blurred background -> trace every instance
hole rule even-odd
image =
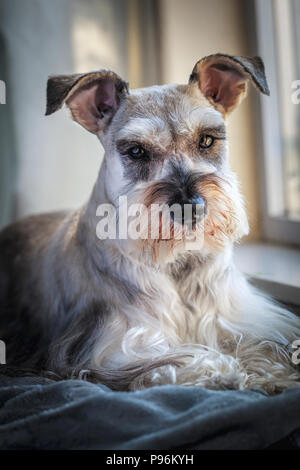
[[[300,147],[299,140],[300,106],[291,97],[293,92],[297,94],[296,80],[300,80],[299,36],[300,32],[300,0],[21,0],[0,0],[0,119],[0,226],[28,214],[80,206],[88,197],[96,178],[103,154],[97,139],[72,121],[65,110],[48,117],[44,117],[46,84],[48,75],[76,73],[105,68],[114,70],[130,83],[131,88],[164,83],[186,83],[196,61],[206,55],[219,52],[235,55],[261,55],[264,60],[271,91],[271,97],[259,97],[257,92],[249,88],[249,96],[230,117],[228,126],[232,167],[239,175],[249,214],[252,239],[276,240],[281,243],[297,244],[300,240]]]

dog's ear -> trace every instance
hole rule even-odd
[[[197,62],[190,76],[189,83],[197,82],[202,93],[214,106],[225,115],[231,112],[245,96],[247,89],[247,83],[249,80],[263,93],[269,95],[269,90],[265,74],[263,60],[259,57],[250,57],[232,56],[224,54],[215,54],[203,58]]]
[[[69,107],[73,118],[75,120],[89,131],[93,133],[103,132],[106,128],[117,110],[122,99],[128,92],[128,84],[121,79],[118,75],[110,71],[103,70],[84,74],[80,74],[55,76],[49,77],[47,84],[47,102],[46,115],[50,115],[62,107],[64,103]]]

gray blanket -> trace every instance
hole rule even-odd
[[[300,448],[300,388],[292,388],[279,395],[270,397],[260,390],[243,391],[211,391],[195,387],[164,386],[136,392],[114,392],[103,386],[76,380],[56,382],[38,378],[11,378],[0,376],[0,449],[153,449],[262,449],[284,440]]]

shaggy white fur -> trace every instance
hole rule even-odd
[[[299,383],[300,374],[291,360],[291,344],[300,337],[300,319],[254,288],[236,268],[232,256],[234,244],[248,233],[248,222],[237,178],[230,168],[225,117],[244,97],[249,79],[265,94],[268,90],[261,59],[216,54],[197,62],[188,85],[159,86],[129,92],[125,83],[113,72],[103,71],[73,76],[49,78],[47,114],[51,114],[66,102],[75,120],[99,137],[105,149],[105,157],[91,197],[84,207],[72,213],[25,219],[0,234],[0,254],[8,268],[1,268],[1,306],[3,312],[12,312],[0,325],[1,336],[7,341],[10,358],[17,350],[18,364],[35,366],[40,364],[65,376],[70,369],[82,379],[92,368],[98,379],[116,389],[136,389],[157,384],[193,385],[215,389],[261,387],[272,394]],[[141,236],[136,239],[117,236],[99,240],[99,205],[110,204],[115,212],[121,209],[124,200],[129,208],[134,204],[142,204],[145,209],[135,226],[139,226]],[[181,239],[177,236],[183,224],[160,212],[159,205],[171,206],[175,199],[183,206],[185,201],[201,200],[205,209],[202,219],[183,229]],[[29,338],[22,353],[16,349],[24,337]],[[119,216],[116,221],[117,234],[124,221]],[[148,235],[152,228],[158,235],[155,239]],[[150,218],[154,204],[156,217]],[[190,246],[190,234],[195,238]],[[33,352],[29,355],[29,342]],[[165,227],[170,229],[167,237]]]

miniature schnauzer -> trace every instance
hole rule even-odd
[[[236,268],[232,258],[233,244],[248,232],[247,218],[237,179],[229,164],[226,134],[226,118],[246,95],[248,81],[263,93],[269,94],[263,63],[259,57],[245,57],[216,54],[198,60],[186,85],[165,85],[133,90],[114,72],[103,70],[82,74],[49,77],[46,115],[50,115],[66,104],[74,120],[99,138],[105,150],[104,160],[89,201],[80,210],[32,216],[8,226],[0,233],[0,338],[6,342],[8,366],[52,374],[60,378],[75,377],[101,382],[116,390],[131,390],[162,384],[192,385],[214,389],[245,389],[257,386],[272,394],[299,383],[300,375],[291,361],[290,346],[300,335],[300,319],[254,288]],[[120,211],[122,206],[125,199],[130,210],[132,204],[141,204],[149,215],[152,207],[188,206],[193,208],[187,225],[183,217],[168,217],[169,236],[165,236],[165,216],[157,217],[158,235],[154,239],[150,233],[152,217],[141,217],[135,223],[141,237],[120,236],[122,216],[116,216],[116,236],[101,236],[99,213],[104,206]],[[176,236],[180,226],[184,227],[181,238]]]

